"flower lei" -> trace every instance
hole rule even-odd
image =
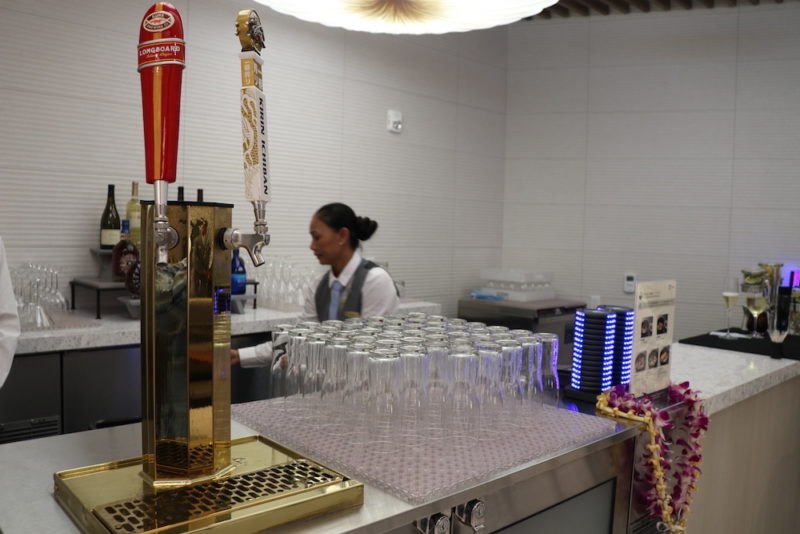
[[[619,417],[643,423],[650,436],[650,441],[643,456],[645,462],[644,477],[647,487],[643,494],[650,517],[660,519],[657,526],[660,532],[685,532],[693,492],[701,471],[699,467],[702,457],[699,439],[708,427],[709,419],[703,408],[703,403],[697,392],[690,389],[688,381],[680,384],[670,384],[668,391],[670,404],[683,403],[686,407],[685,417],[679,421],[672,421],[669,411],[658,409],[648,395],[638,398],[627,392],[627,386],[619,385],[599,395],[596,406],[601,414],[613,417]],[[681,449],[680,457],[670,459],[670,445]],[[672,430],[671,435],[679,437],[672,443],[665,434],[665,430]],[[673,479],[671,493],[668,489],[669,479]]]

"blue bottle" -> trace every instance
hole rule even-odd
[[[245,266],[243,260],[239,257],[239,248],[234,248],[233,253],[231,269],[231,294],[244,294],[246,290],[246,283],[247,275]]]

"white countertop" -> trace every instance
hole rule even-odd
[[[23,332],[19,339],[15,355],[86,349],[140,344],[140,321],[120,315],[106,314],[102,320],[96,320],[90,312],[77,311],[69,315],[90,326],[75,328],[39,330]],[[300,315],[300,311],[282,311],[265,308],[246,308],[243,314],[231,314],[231,333],[233,336],[273,330],[276,325],[295,322]],[[419,311],[438,315],[441,311],[440,304],[422,301],[402,300],[399,308],[401,312]]]
[[[788,359],[774,359],[768,356],[731,351],[686,344],[674,343],[672,347],[671,376],[673,384],[689,380],[692,388],[699,391],[702,398],[706,399],[705,405],[708,413],[712,414],[788,380],[800,375],[800,361]]]

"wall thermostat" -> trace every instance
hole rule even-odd
[[[624,274],[624,278],[623,291],[626,293],[634,293],[636,284],[636,274],[628,272]]]

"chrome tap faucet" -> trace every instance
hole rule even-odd
[[[158,180],[154,182],[154,202],[155,212],[153,221],[154,235],[154,240],[156,247],[156,264],[160,266],[168,264],[168,251],[176,246],[178,241],[178,235],[175,229],[170,226],[167,214],[167,195],[169,182],[165,180]]]
[[[228,249],[237,248],[244,248],[248,253],[254,266],[261,266],[265,261],[262,254],[262,249],[270,243],[270,236],[268,233],[268,227],[265,216],[266,205],[266,201],[252,201],[255,214],[254,233],[244,233],[237,229],[225,229],[222,235],[222,243],[224,247]]]

